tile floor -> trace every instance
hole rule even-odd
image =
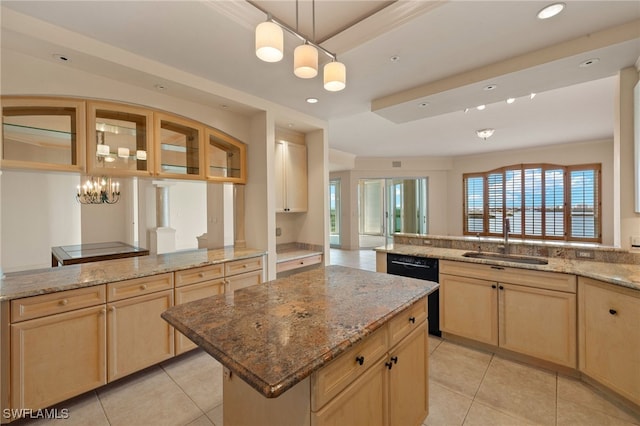
[[[590,386],[576,380],[507,360],[496,355],[471,349],[430,336],[430,415],[424,420],[424,425],[581,425],[640,425],[640,419],[622,410],[602,397]],[[55,421],[22,419],[15,425],[58,423],[65,426],[110,425],[134,426],[139,425],[200,426],[222,426],[222,369],[220,364],[204,352],[196,350],[60,404],[58,409],[69,409],[69,418]],[[375,254],[371,251],[343,252],[332,249],[330,263],[375,270]]]

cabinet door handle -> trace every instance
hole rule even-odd
[[[395,364],[397,364],[398,361],[398,357],[396,356],[392,357],[389,359]]]
[[[64,300],[60,300],[59,305],[64,306],[66,306],[68,303],[68,299],[62,299]]]
[[[115,312],[116,311],[116,307],[114,306],[112,306],[108,309],[112,312]]]
[[[500,285],[499,288],[499,290],[504,290],[504,287]]]
[[[385,362],[385,366],[390,370],[392,369],[393,365],[393,363],[389,362]]]
[[[203,272],[201,272],[198,274],[200,278],[204,278],[205,277],[205,273]]]
[[[141,290],[145,290],[147,289],[147,285],[146,284],[142,284],[141,286],[140,284],[140,288]]]
[[[617,314],[617,310],[613,309],[609,309],[609,313],[612,315],[616,315]]]
[[[414,325],[416,320],[416,319],[413,315],[412,317],[409,317],[409,322],[413,323]]]
[[[496,289],[498,287],[494,284],[490,287],[492,287],[492,289]]]
[[[363,365],[364,364],[364,360],[365,360],[364,356],[358,356],[356,357],[356,361],[359,365]]]

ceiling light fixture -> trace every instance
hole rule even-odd
[[[490,84],[486,86],[482,90],[489,91],[493,90],[497,88],[497,85],[495,84]]]
[[[495,131],[496,130],[491,128],[487,128],[485,129],[477,130],[476,133],[478,137],[483,139],[485,140],[490,137],[492,136]]]
[[[254,5],[258,9],[267,14],[267,20],[256,27],[255,38],[256,56],[266,62],[279,62],[283,57],[283,29],[300,39],[303,43],[294,50],[294,74],[301,78],[314,78],[318,73],[318,51],[322,52],[332,60],[324,66],[324,88],[328,91],[340,91],[346,87],[346,68],[344,64],[337,61],[337,55],[327,50],[315,42],[315,0],[312,0],[312,12],[313,38],[310,39],[298,32],[298,1],[296,1],[296,30],[290,27],[275,17]]]
[[[579,66],[581,68],[586,68],[591,66],[599,62],[601,60],[598,58],[591,58],[580,63]]]
[[[554,3],[547,6],[540,10],[537,15],[538,19],[545,20],[543,19],[548,19],[557,15],[562,12],[565,7],[565,3],[557,2],[559,3]]]
[[[531,93],[530,95],[530,99],[534,99],[534,98],[536,95],[536,93]]]
[[[318,99],[313,97],[308,97],[310,98],[306,98],[306,102],[312,104],[318,103]]]
[[[515,98],[508,98],[507,100],[506,98],[506,103],[509,104],[513,104],[515,102]]]
[[[485,109],[486,107],[486,105],[482,104],[484,105],[479,105],[475,108],[478,110],[480,110],[480,111]]]
[[[424,108],[430,105],[429,104],[428,102],[422,102],[418,104],[419,107]]]

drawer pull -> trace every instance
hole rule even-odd
[[[66,306],[68,303],[68,299],[62,299],[64,300],[60,300],[59,305],[64,306]]]
[[[385,362],[385,366],[390,370],[392,369],[393,365],[393,363],[389,362]]]
[[[504,288],[501,284],[498,288],[500,289],[498,290],[504,290]]]
[[[203,272],[201,272],[198,274],[200,278],[201,278],[205,277],[205,273]]]
[[[613,309],[609,309],[609,313],[612,315],[616,315],[617,314],[617,310]]]
[[[141,290],[145,290],[147,289],[147,285],[146,284],[142,284],[141,286],[140,284],[140,288]]]
[[[249,266],[247,264],[243,264],[242,266],[243,268],[247,268]]]
[[[409,317],[409,322],[413,323],[414,325],[416,320],[416,319],[413,315],[412,317]]]
[[[492,287],[492,289],[496,289],[498,287],[494,284],[490,287]]]
[[[364,363],[364,356],[358,356],[356,357],[356,361],[359,365],[363,365]]]
[[[398,361],[398,357],[396,356],[392,357],[389,359],[395,364],[397,364]]]
[[[300,261],[300,265],[304,265],[304,261]]]
[[[491,269],[502,270],[504,270],[504,267],[495,266],[491,266]]]

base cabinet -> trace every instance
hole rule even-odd
[[[106,380],[106,326],[104,305],[101,305],[43,317],[13,324],[11,328],[12,350],[11,386],[12,408],[36,409],[46,407],[105,384]]]
[[[160,317],[161,313],[173,305],[173,290],[163,291],[107,304],[108,322],[108,380],[112,381],[174,356],[174,329]]]
[[[579,282],[579,317],[578,324],[580,340],[579,352],[580,356],[579,370],[640,407],[640,291],[617,287],[591,279],[580,277]]]
[[[440,265],[440,324],[442,331],[571,368],[577,368],[576,295],[576,276],[525,270],[517,271],[513,268],[474,264],[464,265],[459,262],[442,261]]]
[[[189,302],[224,293],[224,279],[218,279],[216,280],[206,281],[182,287],[175,288],[175,305],[183,304]],[[176,329],[175,331],[175,354],[177,355],[196,348],[198,346]]]

